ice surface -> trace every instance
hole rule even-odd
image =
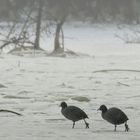
[[[77,39],[66,39],[66,44],[67,48],[80,52],[89,54],[95,57],[75,57],[77,58],[70,57],[66,58],[44,57],[22,57],[10,55],[2,55],[0,58],[0,84],[5,86],[6,88],[0,88],[0,108],[16,111],[23,114],[21,117],[7,113],[0,113],[0,139],[5,140],[82,140],[116,140],[120,139],[127,140],[139,140],[140,136],[139,132],[140,128],[139,122],[140,120],[140,72],[122,71],[108,71],[94,73],[94,71],[101,70],[117,69],[126,70],[128,69],[133,70],[140,70],[140,46],[132,44],[131,45],[125,44],[113,35],[118,31],[114,28],[88,27],[78,27],[66,28],[65,35]],[[119,107],[128,115],[129,119],[128,123],[130,128],[130,132],[124,132],[124,126],[122,125],[117,127],[117,132],[112,131],[115,127],[102,120],[101,115],[97,110],[101,104],[105,104],[109,107]],[[72,122],[64,118],[61,114],[59,105],[61,101],[65,101],[70,105],[74,105],[80,107],[88,114],[89,118],[87,121],[90,123],[90,129],[85,129],[84,122],[80,121],[76,123],[75,129],[72,129]],[[80,99],[90,99],[84,101]]]

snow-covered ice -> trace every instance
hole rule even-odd
[[[140,120],[140,72],[124,71],[95,72],[95,71],[102,70],[118,69],[123,70],[140,70],[140,45],[129,44],[125,44],[120,40],[114,36],[115,33],[120,31],[114,28],[88,27],[85,26],[80,28],[74,27],[66,28],[65,35],[69,37],[73,37],[76,39],[66,39],[66,45],[69,49],[91,55],[91,57],[68,57],[64,58],[50,57],[21,57],[8,54],[2,55],[0,57],[0,84],[4,85],[5,87],[0,86],[0,108],[5,109],[14,110],[24,115],[22,117],[7,113],[0,113],[0,139],[3,140],[68,140],[116,140],[120,139],[127,140],[139,140],[140,136],[139,132],[140,128],[139,122]],[[114,132],[114,126],[102,120],[101,115],[97,110],[101,104],[105,104],[109,107],[115,106],[120,108],[128,115],[129,119],[128,123],[130,128],[130,132],[126,133],[123,125],[117,127],[117,132]],[[59,105],[61,101],[65,101],[70,105],[74,105],[80,107],[88,114],[89,118],[87,121],[90,123],[90,129],[85,129],[85,124],[81,121],[76,123],[75,129],[72,129],[72,122],[64,118],[61,114]],[[45,43],[43,43],[45,49]]]

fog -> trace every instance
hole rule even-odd
[[[0,0],[0,71],[1,75],[0,80],[0,118],[1,129],[0,136],[2,140],[67,140],[94,140],[116,140],[120,139],[129,140],[139,140],[140,136],[139,132],[140,128],[139,124],[140,104],[139,100],[140,82],[140,54],[139,56],[140,48],[140,0]],[[99,106],[106,105],[103,111]],[[127,132],[124,130],[130,130]]]

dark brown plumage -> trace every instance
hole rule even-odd
[[[129,129],[128,125],[127,124],[128,118],[125,113],[121,110],[115,107],[108,109],[107,108],[105,105],[101,105],[99,109],[97,109],[102,111],[102,118],[110,123],[115,125],[115,132],[116,130],[117,125],[119,125],[125,123],[125,131],[128,131]]]
[[[75,106],[66,106],[68,105],[64,102],[62,102],[60,106],[62,107],[61,112],[66,118],[72,121],[73,121],[73,127],[71,128],[74,128],[75,124],[75,122],[81,120],[85,120],[84,121],[86,125],[86,128],[89,128],[89,124],[85,121],[86,118],[88,118],[87,114],[82,110],[79,108]]]

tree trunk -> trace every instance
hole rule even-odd
[[[135,9],[134,4],[135,0],[131,1],[133,0],[126,0],[125,3],[126,3],[125,12],[125,17],[128,24],[132,24],[135,19],[136,21],[136,7]]]
[[[65,20],[65,18],[63,18],[58,24],[57,22],[56,29],[55,37],[54,44],[54,51],[57,52],[61,50],[62,52],[63,50],[63,48],[61,48],[59,39],[60,37],[60,33]]]
[[[39,4],[38,13],[36,24],[36,34],[35,43],[35,47],[33,48],[38,49],[40,48],[40,39],[41,25],[42,14],[43,6],[43,0],[39,0]]]
[[[62,28],[61,28],[62,40],[62,48],[64,51],[64,33]]]

